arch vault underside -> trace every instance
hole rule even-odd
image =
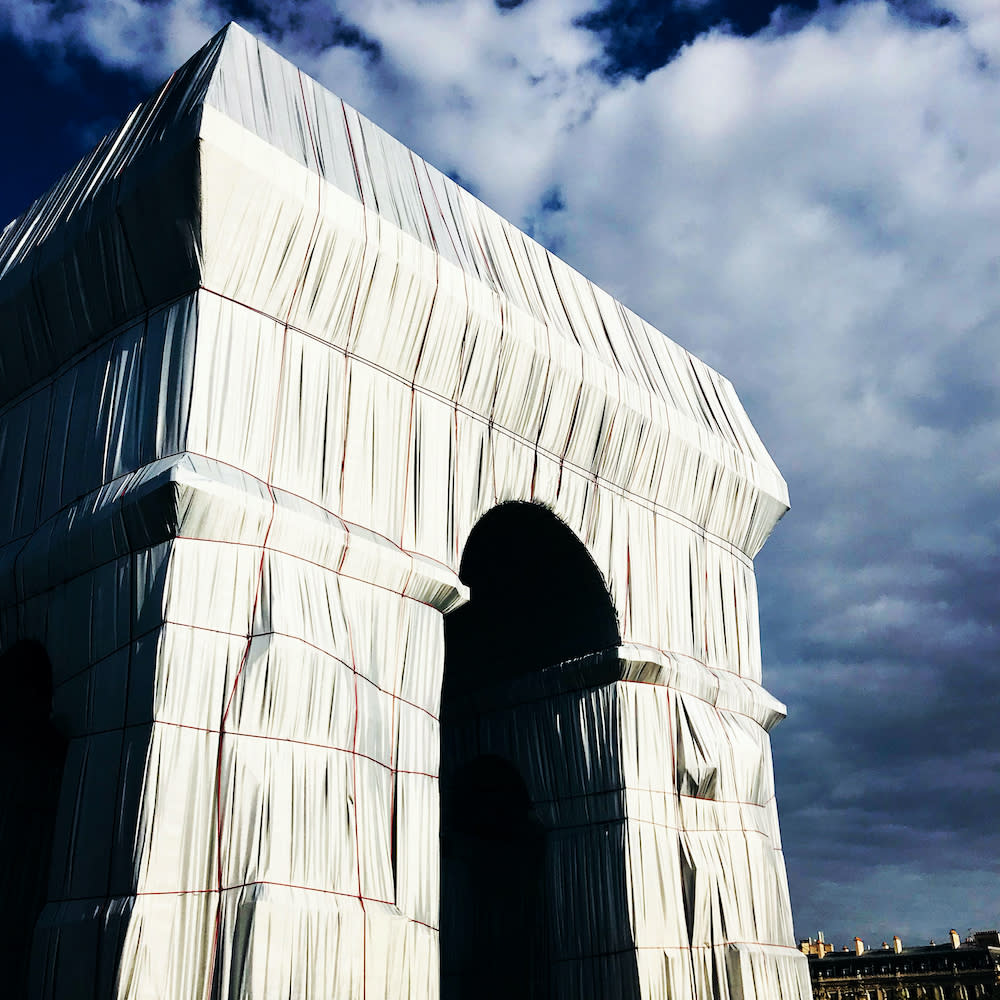
[[[537,506],[590,555],[617,629],[564,657],[558,643],[525,668],[503,670],[495,634],[463,662],[483,675],[455,696],[456,739],[475,747],[455,794],[507,803],[498,865],[525,858],[523,897],[559,910],[540,936],[549,997],[806,999],[809,979],[794,947],[767,735],[783,709],[762,687],[753,558],[788,504],[784,484],[728,383],[236,26],[229,26],[0,238],[0,652],[25,639],[41,643],[51,663],[55,722],[69,740],[46,899],[33,934],[31,996],[68,998],[92,980],[95,998],[308,997],[438,997],[439,985],[441,703],[446,616],[471,597],[458,570],[475,525],[505,502]],[[561,605],[535,570],[524,572],[511,606]],[[459,853],[479,834],[474,825],[456,832]]]

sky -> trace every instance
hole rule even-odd
[[[905,946],[1000,924],[1000,190],[1000,5],[994,0],[800,2],[785,6],[754,0],[0,0],[0,134],[4,135],[0,218],[13,218],[221,26],[233,17],[677,341],[730,378],[789,485],[792,507],[757,559],[766,686],[788,706],[788,718],[772,734],[779,808],[797,937],[824,932],[838,946],[859,935],[872,945],[899,933]]]

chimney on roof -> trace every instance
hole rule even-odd
[[[820,942],[824,942],[824,933],[822,930],[818,931],[818,941]]]
[[[854,940],[854,946],[855,954],[859,956],[863,954],[865,950],[864,943],[860,937],[856,936]]]
[[[893,935],[893,949],[896,954],[900,954],[902,950],[902,945],[901,940],[898,935]]]
[[[960,947],[961,943],[960,937],[956,929],[952,928],[949,933],[951,942],[953,948],[956,949]]]

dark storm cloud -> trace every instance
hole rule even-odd
[[[923,496],[911,477],[887,464],[885,476],[858,477],[858,496],[837,496],[789,516],[759,558],[768,684],[790,704],[790,717],[775,734],[776,781],[798,929],[804,935],[822,928],[837,942],[890,935],[901,920],[923,939],[942,932],[906,891],[865,902],[856,897],[856,885],[887,858],[935,884],[946,870],[978,871],[987,900],[998,879],[994,863],[1000,800],[1000,746],[996,724],[1000,686],[1000,536],[995,489],[974,489],[974,468],[951,484],[952,500]],[[858,521],[832,546],[822,538],[823,509],[854,506]],[[933,520],[963,543],[957,552],[921,550],[918,527]],[[994,920],[974,893],[965,904],[956,898],[944,922]],[[962,394],[943,394],[935,406],[946,413],[962,409]],[[816,880],[823,877],[830,891],[819,901]],[[836,475],[821,485],[836,488]]]
[[[777,31],[790,31],[808,22],[808,15],[820,9],[838,6],[846,0],[793,0],[789,3],[776,3],[770,0],[620,0],[607,0],[603,5],[577,19],[578,25],[596,33],[604,45],[603,71],[611,78],[630,76],[640,79],[669,62],[681,48],[709,30],[718,29],[743,37],[749,37],[770,26]],[[952,13],[931,3],[896,0],[892,5],[899,17],[937,28],[956,21]]]
[[[996,386],[985,384],[977,378],[975,373],[952,371],[942,372],[940,383],[931,394],[916,395],[903,401],[910,417],[919,426],[938,427],[957,433],[968,431],[991,419],[1000,409],[1000,391]]]

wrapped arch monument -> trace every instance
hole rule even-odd
[[[0,238],[0,666],[4,688],[0,833],[5,859],[2,926],[16,996],[132,1000],[212,998],[710,998],[796,1000],[810,996],[804,958],[794,950],[767,735],[784,710],[762,687],[753,558],[787,505],[785,486],[728,383],[238,27],[228,26]]]

